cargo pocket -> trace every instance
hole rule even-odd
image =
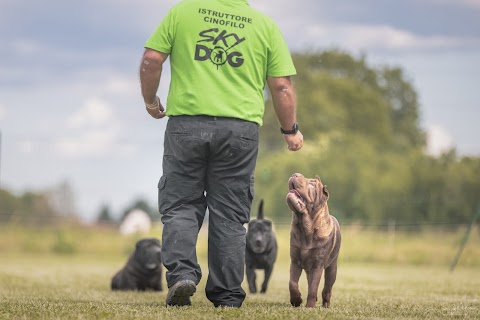
[[[162,216],[163,212],[162,207],[164,206],[165,190],[166,181],[167,177],[166,175],[162,175],[162,176],[159,181],[158,186],[158,206],[159,212]]]

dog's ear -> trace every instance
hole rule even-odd
[[[138,240],[136,243],[136,249],[139,249],[143,244],[145,239],[140,239],[142,240]]]
[[[270,220],[266,219],[264,221],[265,225],[269,227],[270,230],[272,227],[272,222]]]
[[[325,201],[328,200],[329,196],[329,191],[328,193],[327,185],[324,185],[323,188],[323,194],[325,198]]]
[[[262,198],[261,201],[260,201],[258,210],[257,219],[260,220],[264,219],[263,206],[263,204],[264,202]]]

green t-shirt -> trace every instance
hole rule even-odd
[[[170,54],[171,80],[167,101],[166,116],[187,115],[205,115],[237,118],[255,122],[261,125],[264,112],[264,90],[267,76],[277,77],[295,75],[296,71],[289,51],[283,36],[272,19],[250,7],[246,0],[184,0],[173,7],[147,41],[144,47]]]

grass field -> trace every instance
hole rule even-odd
[[[5,227],[0,230],[0,319],[253,319],[480,319],[480,241],[478,231],[473,232],[454,272],[449,272],[449,265],[455,254],[463,235],[460,231],[455,233],[435,232],[407,233],[398,232],[394,235],[386,233],[361,230],[353,227],[342,229],[343,243],[337,281],[334,287],[331,308],[326,310],[318,306],[314,309],[294,308],[289,305],[288,282],[288,229],[284,228],[277,230],[280,252],[268,290],[266,294],[248,295],[241,309],[215,309],[205,297],[204,288],[207,275],[206,262],[206,233],[200,233],[198,252],[204,276],[194,296],[192,307],[168,308],[164,306],[166,292],[112,292],[109,287],[111,276],[122,267],[137,237],[122,237],[108,229],[45,229],[41,230]],[[304,274],[301,279],[301,290],[305,301],[307,287]],[[160,237],[160,230],[154,230],[150,236]],[[258,276],[263,279],[263,271]]]

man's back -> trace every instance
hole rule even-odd
[[[170,54],[172,76],[167,104],[167,115],[208,115],[229,117],[243,119],[261,124],[264,110],[263,90],[267,76],[281,76],[292,75],[296,73],[286,44],[278,28],[270,18],[252,8],[243,0],[185,0],[172,8],[144,47]]]

